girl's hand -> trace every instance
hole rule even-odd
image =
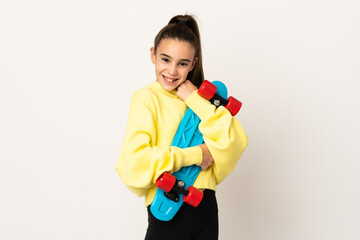
[[[208,168],[213,164],[214,160],[206,144],[205,143],[198,146],[202,149],[203,155],[203,160],[200,166],[203,169],[201,170],[206,170]]]
[[[185,80],[177,89],[177,96],[183,100],[183,101],[195,91],[197,90],[197,87],[190,82],[189,80]]]

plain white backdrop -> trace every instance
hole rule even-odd
[[[201,28],[205,74],[207,80],[223,80],[229,86],[229,93],[244,102],[238,117],[249,137],[249,146],[231,175],[219,186],[217,192],[220,221],[220,239],[273,240],[360,240],[360,106],[360,59],[359,2],[354,0],[252,1],[163,1],[77,0],[49,1],[1,0],[0,5],[0,240],[48,240],[143,239],[147,225],[147,216],[143,198],[138,198],[124,186],[114,169],[120,149],[127,119],[130,96],[136,90],[155,80],[154,71],[149,54],[155,35],[174,15],[188,12],[197,16]]]

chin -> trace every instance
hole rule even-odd
[[[165,89],[167,91],[171,91],[176,89],[178,86],[169,86],[165,84],[161,84],[164,90]]]

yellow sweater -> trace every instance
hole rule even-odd
[[[223,107],[216,108],[208,101],[199,96],[195,90],[184,102],[176,95],[176,90],[169,92],[163,89],[158,82],[153,82],[146,87],[136,91],[132,96],[128,121],[124,138],[118,160],[115,167],[122,180],[128,188],[138,196],[145,196],[145,206],[150,205],[156,193],[155,181],[164,171],[172,173],[177,171],[182,167],[193,165],[200,165],[202,161],[202,150],[197,146],[182,149],[171,145],[179,125],[188,107],[196,113],[201,121],[199,129],[214,159],[213,165],[200,173],[194,184],[198,188],[216,190],[216,185],[223,181],[226,176],[231,173],[248,144],[248,138],[239,122]]]

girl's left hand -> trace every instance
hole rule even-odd
[[[197,90],[197,87],[190,82],[189,80],[186,80],[178,87],[177,96],[180,98],[184,101],[189,96],[195,91]]]

